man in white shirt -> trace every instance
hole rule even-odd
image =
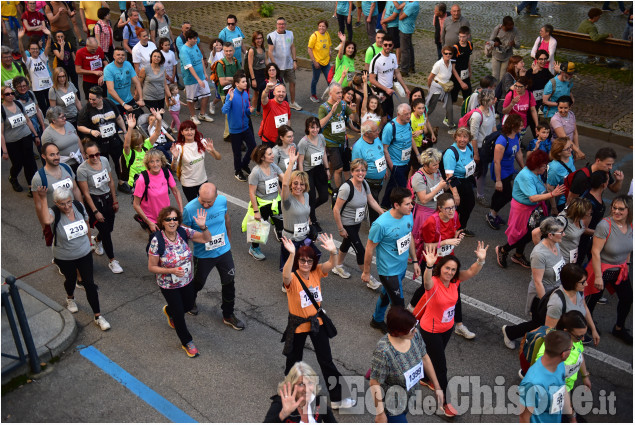
[[[392,51],[394,44],[392,37],[386,33],[383,40],[382,51],[374,57],[370,64],[369,71],[369,80],[374,89],[382,101],[382,110],[392,118],[394,111],[394,105],[392,97],[394,93],[393,86],[393,79],[396,78],[406,91],[406,97],[409,97],[410,92],[398,68],[398,64],[396,56]]]
[[[295,110],[303,110],[295,101],[295,83],[296,79],[295,72],[297,68],[297,59],[293,33],[286,29],[286,21],[282,16],[276,20],[276,31],[267,35],[268,51],[268,56],[271,62],[276,64],[280,69],[283,80],[289,83],[289,89],[291,101],[289,107]]]

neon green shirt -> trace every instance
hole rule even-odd
[[[153,145],[148,138],[144,142],[141,152],[135,150],[135,155],[134,162],[130,164],[132,153],[132,148],[128,154],[123,152],[125,163],[129,165],[129,175],[128,184],[133,187],[135,179],[134,177],[139,174],[146,169],[143,161],[147,150],[151,149]]]
[[[574,385],[583,360],[583,355],[584,347],[581,341],[573,342],[571,353],[564,363],[565,367],[565,379],[567,388],[569,392],[573,390]],[[543,343],[537,355],[537,362],[543,355],[545,350],[545,346]]]
[[[347,87],[349,84],[348,77],[352,78],[354,74],[355,70],[355,65],[354,60],[343,54],[342,58],[336,57],[335,70],[333,78],[333,82],[339,82],[343,72],[344,68],[347,68],[348,76],[343,80],[342,84],[342,88]]]
[[[425,132],[427,118],[425,113],[418,119],[413,111],[411,114],[411,125],[413,133],[419,130],[424,130]],[[418,148],[422,146],[423,134],[414,137],[415,143]]]

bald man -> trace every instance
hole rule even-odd
[[[217,268],[221,282],[222,296],[221,308],[223,316],[223,323],[237,330],[243,330],[246,326],[234,315],[235,291],[234,280],[235,268],[230,246],[231,232],[231,227],[226,197],[217,193],[216,185],[210,183],[205,183],[200,187],[198,197],[189,202],[184,208],[183,215],[183,224],[199,231],[206,230],[199,227],[193,218],[199,209],[205,209],[207,216],[205,225],[209,230],[212,236],[212,241],[205,243],[194,243],[194,262],[195,274],[192,282],[197,294],[203,289],[209,274],[213,268]],[[198,308],[195,301],[193,309],[188,314],[198,315]]]
[[[83,83],[84,98],[88,99],[90,88],[94,86],[101,86],[104,90],[106,89],[103,82],[103,71],[108,62],[102,49],[98,45],[97,41],[93,36],[86,39],[86,46],[77,51],[75,59],[75,65],[76,73],[82,76]]]

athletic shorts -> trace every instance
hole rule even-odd
[[[186,99],[187,102],[193,102],[200,98],[209,97],[211,96],[210,88],[208,82],[204,80],[204,86],[202,89],[198,83],[190,85],[185,85]]]

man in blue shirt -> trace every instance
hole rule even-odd
[[[142,28],[144,27],[140,21],[139,11],[132,9],[128,13],[129,22],[125,25],[122,33],[123,35],[123,40],[122,45],[125,50],[127,54],[128,61],[132,62],[132,48],[139,42],[139,38],[137,37],[136,30],[137,27]]]
[[[390,193],[395,186],[406,187],[411,153],[413,144],[412,129],[410,124],[411,108],[406,102],[398,106],[397,111],[397,117],[384,126],[381,139],[384,146],[384,152],[388,169],[391,171],[384,196],[381,203],[383,208],[389,208],[390,204]]]
[[[573,102],[574,100],[571,91],[573,83],[571,79],[575,71],[575,63],[566,61],[561,64],[560,68],[561,72],[544,86],[543,96],[544,118],[551,118],[557,111],[558,102],[556,101],[563,96],[570,96]]]
[[[222,29],[217,37],[223,41],[223,43],[228,42],[232,43],[234,47],[234,56],[237,60],[241,68],[243,63],[242,52],[242,47],[243,41],[245,37],[241,29],[237,25],[237,17],[231,13],[227,18],[227,27]]]
[[[116,104],[121,114],[132,111],[137,117],[141,115],[141,110],[139,107],[145,106],[143,99],[142,87],[133,66],[126,59],[126,54],[123,47],[115,47],[113,54],[113,62],[107,65],[104,69],[104,81],[106,84],[108,94],[108,98]],[[131,89],[133,82],[138,96],[139,101],[135,102]]]
[[[352,151],[352,160],[359,158],[363,159],[367,162],[368,166],[367,174],[365,179],[369,185],[373,197],[378,200],[383,184],[387,168],[382,141],[378,137],[379,132],[377,124],[374,121],[368,120],[361,125],[361,136],[354,144]],[[377,219],[378,215],[372,208],[369,212],[369,217],[371,224]]]
[[[205,224],[212,236],[212,241],[205,243],[194,243],[194,277],[192,281],[197,295],[203,288],[209,274],[213,268],[217,268],[221,282],[222,298],[221,308],[223,317],[223,323],[237,330],[242,330],[246,327],[234,314],[235,287],[234,282],[235,268],[230,246],[231,228],[226,196],[218,195],[216,186],[211,183],[205,183],[200,187],[198,197],[189,202],[183,209],[183,224],[199,231],[204,231],[196,223],[193,217],[197,215],[198,210],[205,209],[207,213]],[[194,306],[189,314],[198,315],[198,308],[195,301]]]
[[[415,58],[412,38],[415,28],[416,20],[419,13],[419,1],[408,1],[400,12],[398,25],[401,49],[401,58],[400,65],[402,76],[407,77],[410,72],[415,72]]]
[[[413,202],[410,191],[403,187],[395,187],[390,194],[391,209],[382,215],[373,223],[369,232],[361,280],[368,283],[370,279],[370,267],[375,249],[377,249],[376,261],[379,278],[382,284],[381,292],[376,304],[376,308],[370,323],[371,327],[378,329],[386,333],[388,332],[384,317],[389,304],[404,306],[404,300],[402,282],[406,272],[409,255],[413,262],[413,280],[421,274],[415,251],[415,246],[412,239],[413,220],[412,216]]]
[[[185,86],[186,100],[191,119],[196,125],[201,125],[201,120],[213,123],[214,119],[206,113],[210,98],[211,94],[203,62],[203,56],[197,44],[198,40],[198,35],[196,31],[190,29],[185,33],[186,42],[180,49],[180,60],[183,78],[183,82]],[[196,117],[195,106],[195,100],[200,100],[200,108],[201,112]]]

